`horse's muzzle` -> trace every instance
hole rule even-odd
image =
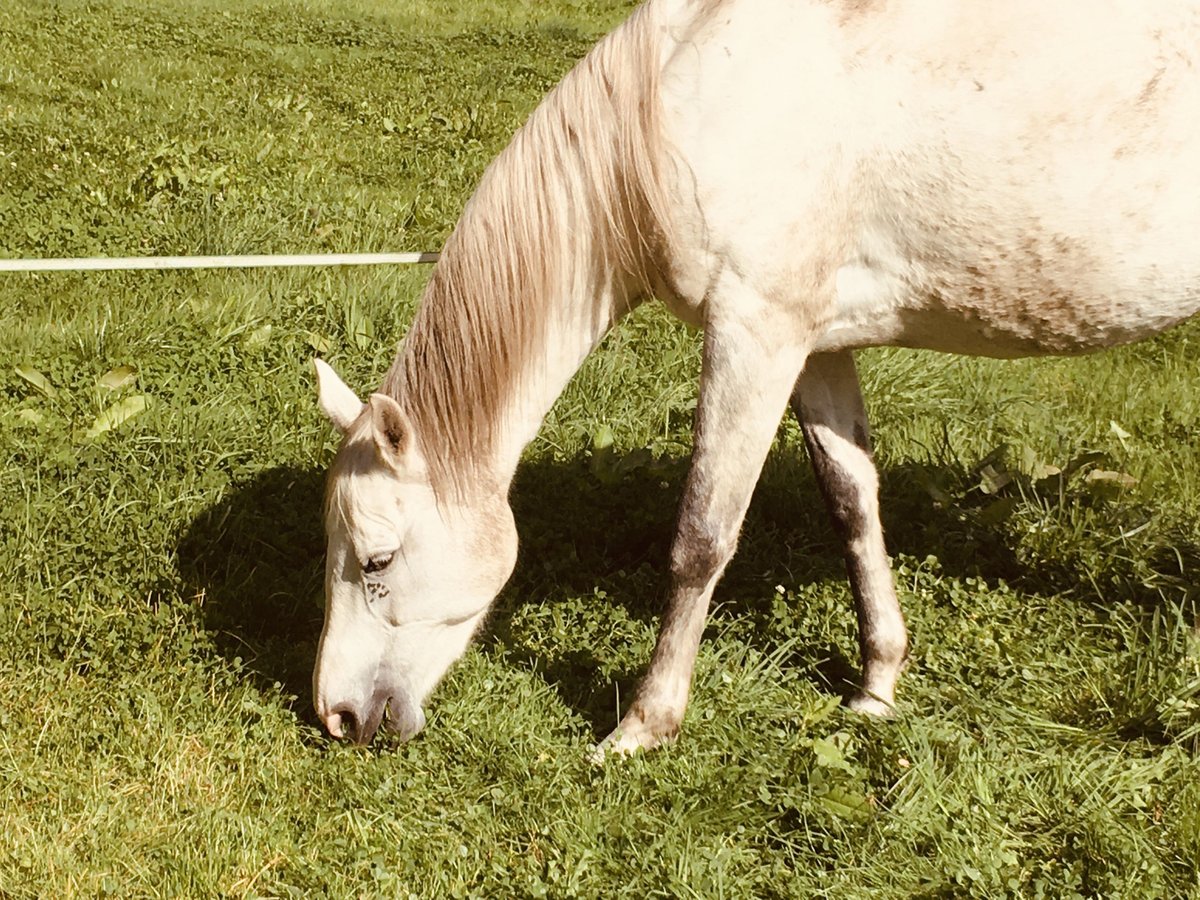
[[[408,741],[422,730],[426,720],[422,709],[411,701],[404,691],[381,691],[377,690],[368,703],[360,707],[347,703],[340,704],[321,718],[332,737],[349,739],[364,745],[370,742],[386,719],[386,728],[399,736],[402,741]]]

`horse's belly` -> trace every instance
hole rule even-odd
[[[996,358],[1013,358],[1050,355],[1075,355],[1137,341],[1159,333],[1189,316],[1162,316],[1157,308],[1141,315],[1134,306],[1118,310],[1129,314],[1127,318],[1113,317],[1106,321],[1093,321],[1083,328],[1043,327],[1029,328],[964,312],[932,307],[885,310],[871,322],[856,318],[834,320],[815,342],[813,352],[828,352],[877,346],[894,346]]]
[[[1161,254],[1161,263],[1145,262],[1138,241],[1132,241],[1133,252],[1101,258],[1087,242],[1065,243],[1048,256],[1033,251],[1028,240],[1007,249],[1001,243],[962,242],[961,253],[946,257],[947,242],[934,243],[935,252],[910,236],[890,242],[876,233],[862,240],[835,273],[833,302],[828,320],[814,347],[818,352],[869,346],[892,345],[996,357],[1082,353],[1148,338],[1200,311],[1200,245],[1186,262],[1170,265],[1171,253]],[[1164,236],[1161,244],[1178,249],[1178,235]]]

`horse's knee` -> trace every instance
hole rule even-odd
[[[685,514],[681,517],[671,553],[671,573],[677,584],[705,583],[721,572],[736,550],[737,534],[714,526],[710,523],[695,520]]]

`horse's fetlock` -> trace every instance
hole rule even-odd
[[[908,659],[908,641],[906,632],[902,629],[897,633],[884,633],[872,635],[865,643],[862,649],[864,657],[864,665],[869,668],[882,668],[888,670],[899,670]]]
[[[623,719],[622,726],[635,725],[639,731],[652,735],[659,740],[670,740],[678,736],[682,722],[682,714],[676,710],[660,706],[650,706],[636,701]]]

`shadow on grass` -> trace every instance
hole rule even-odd
[[[512,500],[521,537],[521,555],[516,572],[500,598],[484,641],[499,641],[517,659],[539,671],[569,706],[589,721],[599,735],[613,724],[613,697],[631,698],[647,659],[597,680],[601,660],[588,648],[565,649],[548,660],[512,629],[514,614],[526,604],[553,603],[558,599],[602,593],[635,620],[648,622],[661,612],[667,591],[667,566],[677,507],[689,460],[683,458],[626,466],[617,458],[607,468],[621,472],[619,477],[600,478],[583,458],[566,463],[534,462],[522,467],[514,485]],[[723,619],[737,616],[743,625],[749,621],[764,653],[779,639],[769,601],[775,585],[832,582],[845,594],[846,628],[853,629],[854,612],[839,542],[830,524],[805,453],[784,448],[772,453],[746,519],[739,548],[717,590],[709,629],[719,631]],[[947,575],[1013,579],[1019,568],[999,529],[965,532],[954,510],[935,510],[919,481],[903,470],[886,473],[883,504],[895,504],[903,527],[893,528],[893,551],[922,556],[937,552]],[[820,689],[846,697],[856,689],[859,663],[819,634],[809,644],[802,639],[791,656]]]
[[[598,679],[599,658],[590,647],[566,648],[548,660],[513,630],[515,613],[528,604],[548,604],[601,591],[633,620],[648,622],[660,613],[667,586],[666,569],[678,501],[687,467],[686,457],[625,466],[618,457],[609,468],[619,475],[600,478],[582,458],[567,462],[532,461],[520,469],[511,496],[521,537],[521,554],[515,574],[500,597],[482,640],[485,649],[500,642],[517,659],[537,669],[567,703],[600,730],[612,725],[614,684],[623,699],[631,697],[645,660]],[[205,617],[222,653],[242,658],[267,688],[277,682],[295,699],[296,712],[312,722],[310,678],[322,619],[323,532],[320,518],[324,472],[281,466],[230,490],[225,499],[196,519],[179,547],[180,572],[192,589],[205,592]],[[852,629],[854,615],[841,555],[804,452],[782,448],[770,458],[745,523],[740,548],[717,591],[713,628],[732,615],[750,623],[765,652],[774,649],[769,599],[776,584],[836,583],[846,596],[846,629]],[[932,503],[915,466],[882,471],[882,504],[891,552],[919,557],[936,554],[946,576],[1002,579],[1036,590],[1046,575],[1023,569],[1001,524],[989,525]],[[815,636],[812,645],[799,644],[793,658],[823,690],[844,694],[853,689],[858,662]]]
[[[321,521],[324,472],[281,466],[231,488],[219,503],[202,513],[192,524],[178,547],[179,573],[196,592],[203,592],[205,623],[215,637],[219,651],[229,658],[241,658],[266,689],[278,682],[286,694],[295,696],[294,708],[306,721],[317,722],[311,711],[311,672],[321,625],[324,540]]]

